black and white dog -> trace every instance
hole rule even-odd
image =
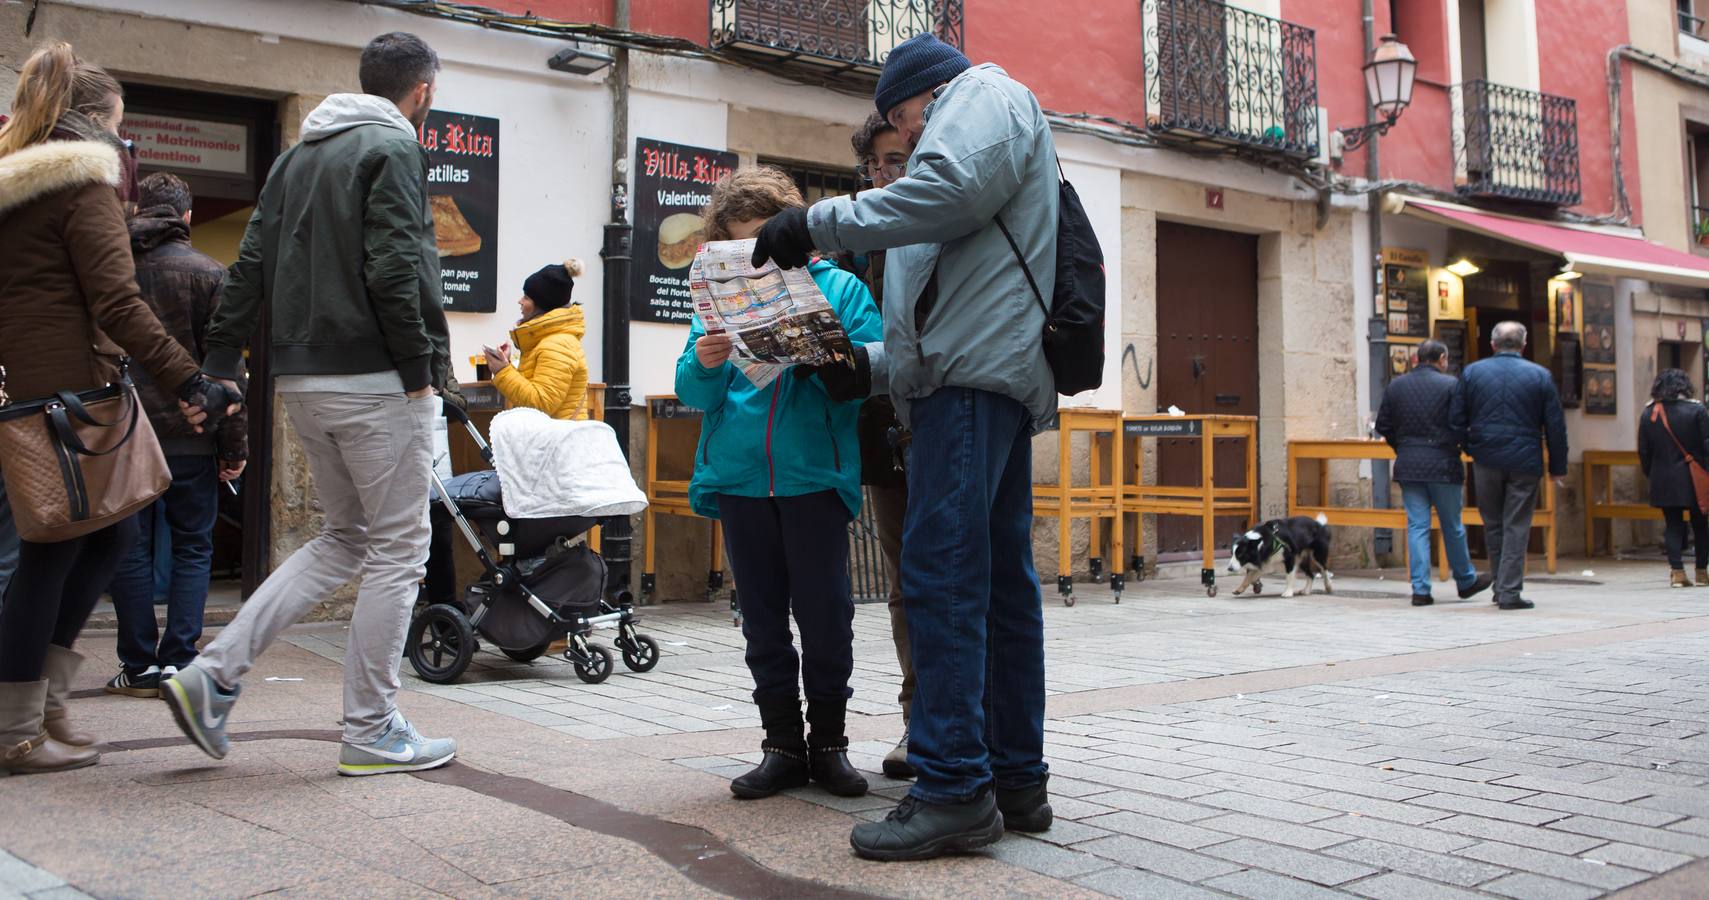
[[[1244,574],[1243,580],[1234,592],[1238,596],[1250,586],[1255,594],[1262,592],[1261,578],[1265,573],[1286,572],[1287,584],[1281,596],[1287,598],[1295,595],[1296,575],[1303,575],[1307,580],[1304,593],[1309,594],[1317,573],[1324,577],[1324,593],[1333,593],[1331,574],[1327,568],[1330,535],[1326,517],[1321,514],[1314,519],[1302,516],[1267,521],[1244,533],[1235,536],[1227,571],[1231,574]]]

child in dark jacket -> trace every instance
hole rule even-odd
[[[852,595],[847,573],[847,524],[860,511],[860,470],[856,424],[859,402],[832,402],[818,378],[790,371],[758,387],[733,364],[730,337],[709,334],[697,320],[677,365],[676,388],[681,401],[706,412],[689,496],[696,513],[722,520],[742,601],[746,660],[755,681],[754,697],[766,732],[763,763],[731,784],[737,798],[756,799],[813,781],[835,794],[855,796],[865,793],[867,781],[848,763],[844,723],[852,665]],[[706,211],[706,240],[746,239],[753,236],[768,217],[805,202],[786,172],[765,166],[740,169],[717,184]],[[880,340],[882,325],[870,294],[857,278],[824,261],[813,261],[808,270],[856,346]],[[791,642],[790,612],[801,632],[801,656]],[[805,688],[809,734],[805,734],[798,683]]]

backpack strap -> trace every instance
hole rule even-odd
[[[998,215],[995,222],[1006,239],[1014,254],[1038,303],[1048,322],[1050,315],[1050,311],[1043,298],[1039,288],[1017,244],[1009,230]]]

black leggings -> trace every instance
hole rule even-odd
[[[0,604],[0,682],[28,682],[40,680],[49,643],[70,649],[111,580],[116,568],[137,538],[138,529],[133,516],[114,525],[74,540],[52,543],[20,542],[19,565]]]
[[[1662,512],[1666,524],[1665,547],[1670,568],[1677,570],[1683,568],[1682,553],[1686,535],[1686,519],[1688,512],[1694,540],[1695,568],[1700,569],[1709,568],[1709,518],[1695,508],[1677,507],[1663,507]]]

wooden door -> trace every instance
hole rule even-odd
[[[1189,414],[1258,415],[1259,406],[1257,331],[1257,236],[1164,222],[1157,223],[1158,409],[1164,411],[1173,404]],[[1159,439],[1158,484],[1199,485],[1202,479],[1200,439]],[[1201,523],[1194,517],[1161,517],[1159,527],[1159,554],[1201,551]],[[1241,486],[1245,477],[1245,449],[1241,441],[1217,441],[1213,475],[1220,486]],[[1236,519],[1218,520],[1214,534],[1231,534],[1250,524]]]

